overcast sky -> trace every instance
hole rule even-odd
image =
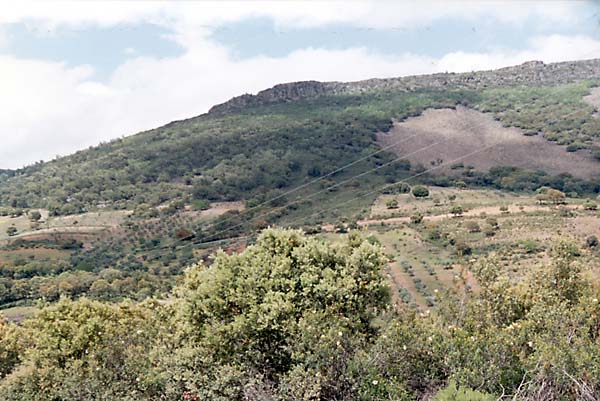
[[[194,2],[34,2],[15,1],[0,4],[0,168],[14,168],[40,160],[48,160],[120,136],[127,135],[206,112],[211,106],[243,93],[253,93],[278,83],[302,80],[333,80],[344,81],[450,71],[457,72],[496,68],[535,59],[550,62],[600,57],[600,6],[594,2],[574,1],[496,2],[351,2]]]

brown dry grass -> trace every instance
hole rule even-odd
[[[404,137],[416,135],[416,137],[393,148],[394,152],[400,156],[406,154],[417,153],[408,157],[411,162],[420,163],[427,167],[437,160],[448,162],[491,145],[492,147],[460,160],[466,165],[472,165],[478,169],[485,170],[495,166],[515,166],[533,170],[540,169],[552,174],[567,172],[577,177],[588,178],[600,176],[600,167],[589,153],[581,152],[572,153],[566,152],[565,147],[554,144],[539,136],[525,136],[520,129],[504,127],[490,115],[460,106],[455,109],[428,109],[422,115],[396,124],[389,133],[378,134],[378,140],[382,146],[388,146]],[[450,172],[449,167],[437,171]],[[423,151],[418,150],[431,145],[435,145]]]

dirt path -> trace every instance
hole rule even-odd
[[[590,91],[590,95],[584,97],[583,100],[590,105],[596,108],[596,112],[593,115],[594,118],[600,118],[600,112],[598,111],[600,108],[600,87],[595,87],[597,88],[592,88]]]
[[[506,212],[501,211],[499,207],[495,207],[485,206],[487,207],[474,208],[463,213],[462,217],[479,217],[483,212],[488,216],[494,216],[506,214]],[[356,223],[360,226],[366,226],[379,224],[383,223],[388,224],[401,224],[410,222],[410,217],[394,217],[396,218],[380,219],[373,219],[361,220]],[[508,206],[508,214],[527,213],[542,211],[546,212],[551,210],[552,206],[536,205],[531,205],[527,206]],[[454,214],[440,214],[442,215],[424,216],[424,221],[438,221],[450,218],[454,218]],[[568,209],[575,210],[581,208],[577,205],[565,205]]]

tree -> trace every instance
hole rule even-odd
[[[595,201],[591,200],[589,200],[585,202],[583,206],[585,210],[591,210],[589,211],[597,210],[598,206],[598,205]]]
[[[394,199],[393,199],[386,201],[386,205],[387,209],[393,209],[398,207],[398,201]]]
[[[41,220],[42,216],[40,212],[36,210],[29,212],[29,217],[32,222],[36,222],[40,220]]]
[[[299,231],[265,230],[255,244],[238,255],[218,254],[209,268],[199,265],[188,272],[182,292],[184,300],[183,317],[202,365],[191,369],[211,370],[209,377],[223,376],[223,370],[234,366],[256,379],[267,376],[276,387],[278,381],[301,372],[321,372],[320,385],[344,386],[344,371],[340,363],[351,356],[354,341],[366,341],[371,335],[373,328],[370,322],[389,303],[389,290],[382,272],[388,262],[380,247],[363,239],[356,233],[350,233],[343,244],[326,244],[313,237],[307,237]],[[241,397],[234,384],[221,381],[232,398]]]
[[[418,185],[412,188],[412,195],[418,198],[427,197],[429,196],[429,192],[428,188],[422,185]]]
[[[458,217],[462,215],[464,211],[461,205],[455,205],[450,209],[450,213],[454,215],[456,217]]]

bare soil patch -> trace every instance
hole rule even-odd
[[[242,211],[245,207],[244,202],[240,201],[234,201],[232,202],[219,202],[211,203],[210,208],[201,212],[201,215],[205,217],[216,217],[230,211]]]
[[[416,136],[410,140],[390,149],[399,156],[411,154],[406,158],[413,163],[421,163],[427,168],[440,161],[447,163],[481,149],[486,149],[460,160],[466,165],[471,165],[480,170],[487,170],[495,166],[515,166],[533,170],[542,170],[552,174],[568,173],[581,178],[600,177],[600,164],[586,151],[566,152],[566,147],[557,145],[547,141],[541,136],[525,136],[520,129],[504,127],[491,116],[459,105],[456,109],[428,109],[422,115],[394,125],[390,132],[378,134],[378,141],[383,146],[388,146],[406,137]],[[451,171],[448,165],[435,171],[447,173]]]
[[[600,105],[600,87],[595,87],[597,88],[592,88],[590,91],[590,95],[584,97],[583,100],[590,105],[596,108],[596,112],[593,114],[594,118],[600,118],[600,111],[599,113]]]

